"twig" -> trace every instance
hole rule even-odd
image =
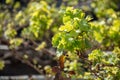
[[[35,70],[40,74],[43,73],[38,69],[40,68],[35,67],[33,64],[26,60],[22,59],[22,57],[16,52],[17,51],[13,49],[12,51],[14,56],[15,56],[15,58],[19,60],[24,63],[25,63],[31,67]]]

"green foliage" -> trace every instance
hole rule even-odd
[[[5,65],[4,66],[4,61],[0,60],[0,70],[2,70],[3,69]]]
[[[114,16],[117,16],[113,18],[114,17],[108,17],[110,18],[106,20],[108,21],[104,20],[103,20],[91,22],[92,27],[91,28],[93,32],[92,33],[93,36],[95,40],[101,44],[101,47],[106,48],[104,47],[109,47],[110,48],[112,46],[119,46],[120,44],[120,40],[118,38],[120,35],[120,28],[118,22],[120,21],[119,16],[119,14],[115,13],[114,12]]]
[[[26,25],[28,23],[28,19],[30,18],[28,18],[29,16],[30,15],[26,16],[27,14],[27,12],[23,11],[19,11],[14,17],[14,21],[15,21],[17,25],[22,26]]]
[[[118,5],[119,2],[119,0],[115,0],[113,1],[113,0],[101,0],[100,2],[99,0],[94,0],[91,5],[94,10],[94,11],[96,14],[98,18],[107,18],[110,17],[114,13],[114,10],[118,9],[117,5]],[[108,4],[108,5],[105,5]],[[115,9],[113,10],[113,9]]]
[[[63,49],[71,51],[83,49],[88,48],[90,45],[88,35],[89,37],[88,33],[90,32],[90,25],[88,24],[86,19],[84,19],[85,15],[81,10],[77,9],[75,9],[75,10],[71,8],[67,8],[64,14],[63,19],[63,23],[64,23],[59,29],[60,32],[55,35],[52,40],[53,40],[53,46],[55,46],[59,49]]]
[[[15,29],[12,29],[11,24],[8,24],[11,26],[8,26],[8,28],[5,32],[6,37],[12,39],[10,38],[14,38],[17,33]]]
[[[52,39],[52,42],[54,47],[57,47],[58,50],[66,51],[65,55],[66,54],[67,54],[69,59],[65,61],[64,71],[71,71],[71,70],[75,71],[76,74],[71,77],[72,78],[74,79],[74,77],[81,79],[93,80],[93,79],[97,80],[101,80],[105,79],[108,80],[112,80],[119,79],[120,74],[119,71],[119,67],[120,67],[119,63],[120,59],[118,55],[119,55],[119,47],[115,48],[114,52],[109,53],[101,50],[99,49],[103,49],[104,51],[104,48],[109,47],[114,45],[114,47],[117,46],[119,46],[119,41],[118,37],[120,36],[119,33],[119,29],[118,25],[119,25],[117,21],[119,21],[119,19],[117,18],[113,18],[114,21],[110,24],[105,23],[104,21],[98,22],[90,22],[86,21],[89,20],[86,18],[84,13],[80,10],[79,9],[67,8],[64,14],[63,19],[63,25],[60,26],[59,31],[57,34],[56,33]],[[91,48],[95,46],[99,46],[98,49]],[[110,31],[111,33],[111,34],[109,33]],[[111,40],[112,42],[112,43],[110,42]],[[74,58],[71,57],[75,56],[74,57]],[[92,42],[93,44],[90,43]],[[99,44],[94,44],[97,43]],[[94,50],[89,50],[92,49]],[[115,38],[116,36],[116,40]],[[88,54],[87,52],[88,50]]]
[[[19,11],[18,11],[15,9],[13,13],[10,12],[8,8],[2,12],[1,10],[0,13],[1,11],[0,16],[0,22],[1,20],[0,28],[0,32],[2,37],[7,39],[11,39],[16,37],[18,35],[23,38],[25,39],[32,40],[36,40],[40,41],[44,39],[44,38],[48,39],[52,37],[50,36],[52,35],[56,32],[57,26],[58,26],[62,23],[62,19],[61,18],[62,12],[60,13],[58,13],[58,9],[56,9],[53,5],[53,7],[49,5],[48,4],[48,3],[44,1],[36,2],[38,1],[33,1],[29,3],[27,7],[22,9]],[[12,3],[13,2],[14,4],[14,1],[12,0],[6,0],[7,3]],[[6,6],[7,5],[3,5],[2,7]],[[19,32],[17,31],[22,30]],[[9,4],[11,5],[13,4]],[[49,34],[50,32],[51,34]]]
[[[60,20],[61,15],[56,13],[59,11],[53,7],[49,6],[45,1],[41,1],[39,2],[33,2],[29,4],[27,10],[26,10],[28,15],[30,16],[28,16],[30,20],[29,21],[29,27],[23,29],[25,30],[22,31],[22,35],[24,38],[36,40],[41,40],[44,36],[48,37],[49,35],[45,32],[50,32],[48,31],[54,32],[54,28],[58,27],[56,26],[58,25],[62,22]]]
[[[2,35],[2,26],[0,24],[0,38]]]
[[[22,42],[23,44],[23,39],[19,38],[13,38],[15,39],[11,39],[10,42],[10,48],[16,48],[21,45]]]
[[[116,47],[113,52],[113,54],[114,52],[119,59],[120,59],[120,48]]]
[[[46,47],[46,43],[44,42],[43,42],[34,50],[40,50]]]
[[[22,35],[26,37],[27,35],[28,34],[29,34],[28,38],[30,35],[34,35],[33,36],[33,40],[34,38],[37,39],[41,38],[46,30],[49,29],[50,26],[52,22],[50,9],[50,5],[49,7],[48,4],[42,1],[40,3],[34,2],[30,4],[29,5],[29,9],[28,10],[30,14],[29,14],[31,18],[30,19],[30,27],[26,28],[23,30],[23,34]],[[31,39],[32,37],[32,36],[30,37]]]
[[[6,0],[6,4],[13,4],[13,0]]]
[[[94,52],[93,50],[91,54],[89,54],[88,60],[90,60],[94,62],[96,63],[94,64],[101,62],[102,56],[103,58],[103,53],[99,50],[94,50]]]
[[[102,52],[99,50],[94,50],[91,54],[90,52],[88,59],[92,61],[93,61],[92,70],[98,70],[98,76],[104,79],[112,80],[117,79],[119,79],[120,74],[119,73],[119,65],[120,67],[119,63],[120,59],[115,53],[117,52],[110,53],[106,52]],[[117,47],[115,50],[118,49],[119,50]]]

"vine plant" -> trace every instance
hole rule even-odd
[[[93,36],[96,35],[92,32],[97,32],[97,28],[96,30],[95,25],[93,27],[89,21],[91,18],[89,16],[85,16],[85,14],[82,10],[76,9],[70,7],[66,9],[66,10],[63,17],[63,25],[60,26],[59,31],[52,39],[52,42],[53,46],[57,48],[58,58],[58,66],[51,68],[54,70],[52,71],[56,73],[55,78],[55,80],[64,80],[78,79],[93,80],[114,80],[119,79],[120,75],[120,69],[119,71],[120,66],[119,61],[120,63],[120,56],[119,58],[120,49],[117,47],[115,48],[113,52],[107,53],[109,52],[102,51],[100,47],[92,48],[95,47],[97,44],[96,45],[95,42],[100,43],[99,36],[98,37],[96,41],[96,37],[98,36]],[[102,27],[98,27],[101,28],[100,31],[102,28]]]

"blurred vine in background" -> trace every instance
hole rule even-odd
[[[0,60],[0,70],[2,70],[3,69],[5,65],[4,66],[4,61]]]
[[[53,55],[50,51],[49,53],[49,48],[52,48],[51,41],[52,36],[57,32],[57,27],[61,25],[62,23],[62,18],[63,12],[58,12],[60,9],[56,7],[56,3],[52,3],[48,1],[41,1],[39,0],[35,1],[29,0],[31,1],[25,0],[27,1],[21,0],[22,1],[10,0],[3,0],[1,1],[0,2],[0,41],[1,45],[3,45],[7,46],[9,51],[13,51],[11,53],[12,57],[16,57],[17,55],[17,60],[19,60],[22,62],[24,62],[35,69],[37,72],[41,74],[40,70],[41,66],[45,66],[48,64],[53,65],[49,63],[54,60],[55,59],[51,59],[53,57],[54,53]],[[39,65],[39,59],[36,60],[36,56],[35,55],[39,55],[40,54],[34,54],[34,53],[40,53],[45,54],[45,56],[45,57],[42,58],[43,59],[45,58],[45,60],[44,59],[43,63],[45,65]],[[33,52],[34,56],[31,61],[31,53],[32,51]],[[50,56],[50,60],[50,61],[48,60],[48,63],[44,63]],[[26,50],[31,50],[30,53],[26,53]],[[46,56],[46,52],[48,55],[46,59]],[[22,54],[20,53],[21,51],[22,53]],[[3,60],[5,59],[3,58],[2,58]]]

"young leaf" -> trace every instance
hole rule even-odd
[[[74,75],[76,74],[75,71],[68,71],[69,74]]]
[[[59,65],[62,70],[64,68],[65,56],[63,55],[62,54],[59,58]]]

